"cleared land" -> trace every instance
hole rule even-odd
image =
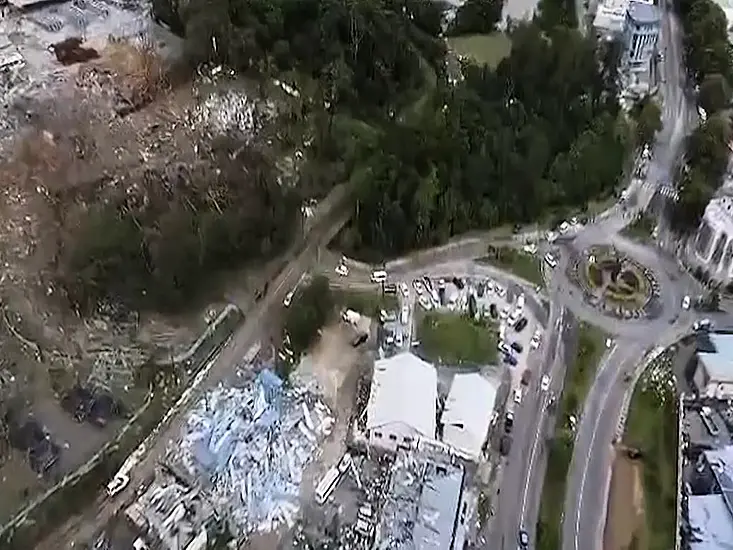
[[[383,309],[388,310],[396,310],[398,307],[398,300],[396,295],[383,294],[378,291],[366,291],[340,290],[334,290],[335,300],[339,307],[347,309],[351,309],[365,315],[375,318],[379,316],[379,311]]]
[[[564,388],[557,413],[558,420],[553,438],[550,442],[545,479],[543,487],[537,531],[537,550],[555,550],[560,547],[560,530],[562,506],[557,504],[564,502],[567,476],[573,451],[574,434],[570,426],[569,417],[579,415],[579,408],[583,402],[592,382],[594,373],[605,350],[605,333],[590,325],[580,324],[577,353],[573,362],[567,369]]]
[[[637,384],[631,403],[623,441],[626,446],[641,451],[640,466],[643,482],[644,520],[633,537],[639,540],[639,550],[666,550],[674,546],[676,499],[677,435],[677,405],[673,379],[671,375],[671,356],[663,355],[647,372]]]
[[[461,315],[448,313],[427,313],[420,323],[418,334],[423,350],[430,359],[446,364],[457,364],[467,363],[483,365],[496,363],[497,354],[497,330],[493,324],[486,324],[482,321],[478,322]]]
[[[494,68],[498,65],[501,60],[508,56],[511,50],[511,39],[505,34],[500,32],[496,32],[491,34],[484,34],[470,35],[448,38],[448,47],[460,56],[469,58],[478,63]]]
[[[612,472],[611,486],[609,496],[608,518],[604,536],[603,550],[623,550],[636,549],[641,550],[647,547],[647,542],[644,538],[645,506],[642,482],[643,468],[640,461],[630,459],[625,449],[617,449]]]

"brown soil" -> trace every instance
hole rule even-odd
[[[614,460],[609,498],[608,514],[604,537],[604,550],[622,550],[641,549],[645,548],[645,522],[642,461],[630,460],[623,449],[618,449]]]

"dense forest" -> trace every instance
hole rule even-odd
[[[673,223],[680,231],[687,232],[696,228],[707,204],[719,186],[726,167],[729,153],[727,146],[730,136],[730,116],[727,110],[730,104],[733,73],[733,51],[728,40],[727,18],[720,6],[711,0],[680,0],[676,4],[685,33],[683,42],[685,62],[691,83],[698,91],[698,105],[704,109],[708,117],[706,122],[687,139],[685,154],[686,166],[677,179],[679,198],[673,210]]]
[[[618,107],[615,88],[618,48],[601,46],[570,28],[575,20],[573,1],[541,0],[537,21],[510,26],[511,54],[494,68],[451,58],[444,35],[491,31],[500,22],[501,1],[468,0],[451,21],[445,19],[445,4],[420,0],[230,0],[226,2],[155,0],[155,15],[183,36],[192,68],[203,63],[222,64],[263,83],[279,75],[302,90],[285,123],[305,127],[311,143],[297,189],[280,184],[272,153],[232,139],[211,148],[216,170],[171,165],[127,175],[129,186],[117,188],[105,177],[63,189],[52,181],[66,182],[73,174],[23,173],[25,183],[48,180],[48,191],[42,210],[49,229],[48,271],[74,308],[87,309],[107,300],[137,309],[173,310],[184,306],[215,272],[274,255],[291,241],[300,221],[301,189],[352,181],[356,215],[341,237],[350,250],[382,257],[437,242],[467,230],[542,218],[583,208],[590,200],[613,193],[630,150],[638,141]],[[73,157],[74,135],[53,145]],[[34,161],[33,147],[24,148],[18,158]]]
[[[624,161],[635,143],[616,100],[617,47],[602,47],[569,27],[575,20],[574,3],[543,1],[537,21],[511,29],[512,53],[494,69],[463,63],[463,76],[455,84],[446,70],[446,50],[443,36],[443,4],[418,0],[381,0],[370,2],[339,0],[279,0],[231,1],[216,9],[207,0],[191,0],[180,13],[189,49],[197,60],[224,63],[244,72],[272,73],[292,70],[319,83],[318,92],[332,114],[346,112],[369,123],[375,132],[352,149],[360,173],[355,219],[342,239],[350,251],[384,256],[435,243],[467,230],[543,218],[549,213],[584,207],[592,199],[611,194],[620,180]],[[450,34],[493,30],[501,13],[499,3],[473,0],[464,4],[447,30]],[[325,141],[333,124],[329,116]]]

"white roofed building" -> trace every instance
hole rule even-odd
[[[451,446],[457,453],[470,460],[477,461],[480,457],[483,446],[486,440],[495,405],[497,390],[493,383],[479,373],[469,373],[467,374],[456,374],[453,380],[440,421],[443,431],[442,441]]]
[[[367,411],[367,435],[371,446],[390,451],[396,451],[398,447],[410,447],[420,438],[434,439],[436,434],[437,396],[437,374],[434,366],[410,353],[406,352],[375,362]]]

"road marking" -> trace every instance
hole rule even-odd
[[[533,465],[540,433],[543,428],[543,422],[541,421],[544,417],[545,405],[547,398],[548,392],[542,392],[542,397],[540,405],[540,421],[537,422],[536,429],[533,440],[525,483],[523,490],[522,503],[520,513],[520,524],[524,525],[524,519],[526,511],[526,506],[530,482],[532,477]],[[550,368],[550,373],[552,376],[552,367],[556,362],[562,330],[560,333],[555,335],[555,351],[553,357],[553,363]],[[563,321],[564,313],[564,308],[562,308],[558,317],[555,327],[559,329]]]
[[[593,448],[599,426],[598,420],[600,416],[596,416],[596,422],[593,429],[589,446],[586,456],[580,483],[575,525],[574,534],[574,549],[579,550],[579,529],[584,493],[584,488],[587,476],[590,459],[590,452]],[[618,369],[602,398],[599,409],[599,411],[605,410],[605,405],[613,391],[619,375],[623,369]],[[611,357],[618,349],[615,345],[604,366],[609,364]]]

